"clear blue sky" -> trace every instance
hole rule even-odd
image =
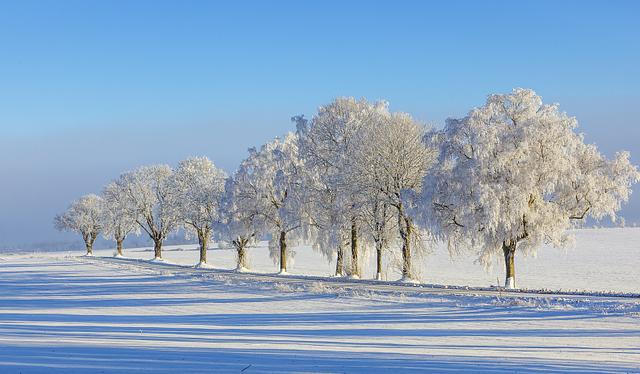
[[[469,109],[482,104],[487,94],[522,87],[534,88],[547,102],[559,102],[562,109],[577,117],[588,141],[596,143],[608,156],[620,149],[631,150],[633,162],[640,163],[640,2],[634,1],[446,1],[438,2],[416,1],[290,1],[231,2],[197,1],[0,1],[0,228],[0,245],[66,240],[72,237],[52,230],[52,215],[65,209],[69,201],[85,193],[95,191],[124,171],[145,163],[174,163],[190,155],[206,155],[230,172],[246,154],[246,150],[292,128],[289,118],[296,114],[312,115],[316,107],[340,95],[389,100],[393,110],[407,111],[424,121],[440,127],[448,116],[463,116]],[[624,210],[628,222],[640,222],[640,192]]]

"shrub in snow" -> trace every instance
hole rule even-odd
[[[317,294],[334,294],[336,293],[336,289],[337,288],[326,285],[325,282],[313,282],[307,287],[307,291]]]

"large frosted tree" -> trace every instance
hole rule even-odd
[[[102,231],[104,227],[104,201],[101,197],[94,194],[88,194],[71,203],[68,209],[63,213],[54,217],[54,226],[59,230],[76,232],[82,235],[88,256],[93,255],[93,245],[97,237]]]
[[[175,198],[177,213],[183,221],[186,232],[195,234],[199,240],[200,255],[199,264],[201,266],[207,263],[207,249],[212,233],[214,222],[218,221],[220,213],[222,199],[224,194],[226,175],[224,171],[216,167],[212,161],[205,157],[193,157],[180,162],[172,177],[173,185],[175,189]]]
[[[345,194],[338,188],[337,169],[327,158],[338,156],[330,154],[331,151],[322,148],[328,146],[322,143],[329,140],[323,132],[327,130],[316,127],[309,127],[309,122],[300,115],[291,119],[296,123],[299,145],[299,152],[305,163],[303,178],[303,189],[311,223],[310,238],[313,248],[321,253],[330,261],[336,260],[335,276],[343,276],[345,268],[344,248],[349,245],[348,230],[350,223],[350,209],[345,209],[346,205],[343,201]]]
[[[438,153],[437,148],[428,146],[424,139],[426,128],[406,113],[390,113],[384,105],[361,129],[358,137],[359,141],[354,154],[354,170],[352,182],[363,194],[366,199],[370,218],[377,250],[378,279],[381,271],[381,254],[386,240],[385,235],[390,213],[395,216],[395,225],[402,244],[402,275],[405,280],[415,279],[415,274],[412,270],[412,252],[424,243],[420,236],[410,211],[414,201],[413,197],[421,192],[423,180],[426,172],[435,163]],[[393,212],[388,211],[391,207]]]
[[[349,273],[355,277],[361,276],[358,241],[361,237],[362,211],[364,201],[362,191],[357,190],[353,182],[354,174],[354,149],[360,140],[358,136],[360,130],[379,110],[384,109],[384,103],[368,103],[365,99],[357,100],[353,98],[339,98],[319,108],[317,114],[308,122],[300,117],[294,117],[300,139],[300,153],[305,162],[305,170],[313,175],[306,187],[310,200],[310,214],[316,230],[314,247],[319,248],[327,255],[337,254],[336,275],[343,275],[344,251],[345,243],[350,246],[351,255]]]
[[[177,229],[182,221],[177,206],[177,193],[172,178],[173,170],[167,165],[160,164],[149,166],[143,166],[133,171],[123,174],[117,182],[127,191],[129,201],[128,205],[136,217],[136,221],[142,230],[147,233],[154,243],[154,259],[162,260],[162,245],[168,234]]]
[[[130,201],[127,189],[121,184],[114,182],[107,184],[103,191],[104,207],[104,230],[103,234],[105,238],[112,239],[116,242],[117,256],[123,256],[123,242],[129,234],[139,232],[139,226],[136,222],[136,213],[129,205]]]
[[[235,192],[234,198],[239,206],[246,210],[243,214],[255,215],[263,227],[264,231],[270,234],[269,248],[272,258],[279,263],[281,273],[286,273],[288,259],[294,255],[292,246],[297,238],[301,236],[304,220],[304,204],[301,191],[301,176],[303,165],[298,154],[298,143],[295,134],[290,133],[282,139],[277,138],[273,141],[262,146],[259,150],[249,149],[249,157],[243,161],[236,175],[238,188]]]
[[[514,259],[516,252],[534,253],[544,242],[561,248],[570,238],[567,232],[573,223],[590,217],[600,219],[607,216],[615,220],[622,203],[627,200],[631,192],[631,185],[639,179],[637,168],[630,163],[628,152],[617,153],[613,159],[606,159],[594,145],[585,144],[583,136],[575,131],[578,125],[576,119],[560,111],[557,105],[546,105],[531,89],[515,89],[510,94],[491,95],[484,106],[473,110],[465,118],[448,120],[444,132],[433,138],[441,144],[440,165],[426,178],[425,201],[428,210],[433,214],[432,227],[439,227],[441,236],[450,243],[452,249],[474,248],[478,251],[480,260],[486,264],[496,255],[504,256],[506,268],[505,287],[516,288]]]

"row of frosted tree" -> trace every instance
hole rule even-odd
[[[268,240],[271,257],[283,273],[287,271],[287,261],[295,255],[293,248],[305,242],[335,263],[335,275],[361,277],[361,256],[367,249],[375,253],[377,279],[382,279],[384,254],[395,253],[404,280],[415,279],[414,262],[439,242],[444,242],[452,254],[472,254],[484,264],[491,264],[495,256],[503,256],[506,270],[505,287],[515,288],[514,256],[517,251],[532,254],[543,244],[564,247],[572,241],[569,229],[590,217],[597,220],[607,217],[615,221],[622,203],[628,201],[632,184],[639,180],[640,175],[625,151],[608,160],[576,130],[578,122],[554,105],[543,104],[541,98],[529,89],[516,89],[508,94],[490,95],[484,106],[471,110],[465,118],[447,120],[444,130],[427,128],[407,114],[391,112],[387,103],[341,98],[319,108],[313,118],[293,117],[297,130],[251,150],[231,177],[203,156],[184,160],[174,169],[167,165],[144,166],[126,173],[105,187],[100,196],[91,194],[74,201],[66,212],[54,218],[57,228],[81,232],[89,255],[99,234],[116,241],[118,255],[122,256],[122,243],[128,235],[146,233],[154,243],[155,259],[162,259],[162,244],[169,234],[182,228],[188,236],[199,238],[201,264],[207,264],[207,247],[212,239],[228,243],[236,250],[239,270],[246,266],[247,248],[260,240]]]

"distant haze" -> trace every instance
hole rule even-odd
[[[76,1],[52,2],[15,1],[0,6],[0,248],[77,241],[76,235],[54,231],[52,217],[66,208],[70,201],[88,192],[96,192],[122,172],[144,164],[165,163],[172,165],[191,155],[205,155],[231,173],[251,147],[294,129],[289,117],[302,113],[311,118],[317,107],[340,95],[389,100],[393,111],[405,111],[434,127],[442,127],[447,117],[462,117],[472,108],[483,104],[487,94],[506,92],[515,87],[533,88],[548,103],[557,101],[562,109],[577,118],[588,142],[597,144],[602,152],[611,157],[617,150],[630,150],[634,164],[640,162],[640,2],[485,2],[465,1],[430,4],[426,2],[235,2],[231,3],[174,1],[96,2]],[[622,212],[628,224],[640,223],[640,185]]]

